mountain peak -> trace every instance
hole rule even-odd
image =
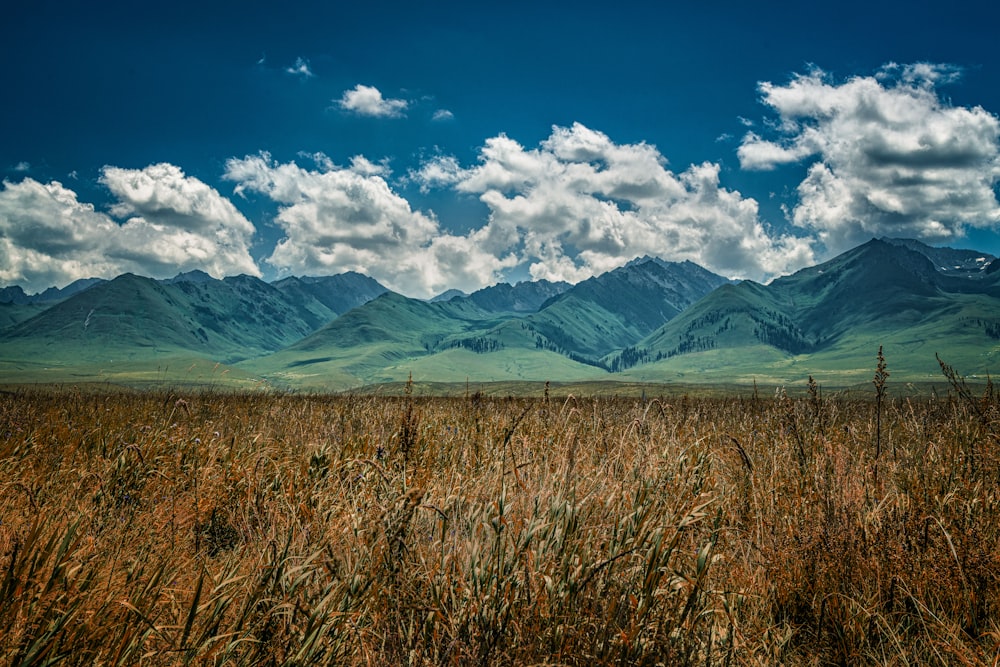
[[[62,300],[106,281],[100,278],[86,278],[76,280],[61,289],[53,286],[48,288],[42,292],[31,295],[26,294],[21,286],[15,285],[0,289],[0,303],[7,303],[22,304],[52,302]]]
[[[330,276],[305,276],[301,277],[291,276],[275,281],[270,285],[297,299],[316,300],[335,315],[340,315],[373,299],[387,291],[385,287],[369,276],[353,271]]]
[[[543,304],[532,325],[551,341],[557,341],[561,347],[583,356],[600,357],[617,347],[626,347],[633,344],[728,280],[692,263],[675,263],[645,256],[616,269],[583,281]],[[574,336],[571,332],[579,329],[582,311],[593,324],[589,332]]]
[[[795,285],[802,285],[810,281],[818,281],[823,285],[830,284],[834,275],[846,276],[855,289],[862,289],[870,296],[871,292],[905,284],[908,289],[916,285],[923,285],[923,289],[930,289],[940,275],[931,259],[919,249],[881,239],[873,239],[818,265],[802,269],[790,275],[777,278],[771,284],[780,288]],[[818,284],[811,289],[821,289]]]
[[[450,301],[451,299],[458,298],[463,298],[469,296],[468,294],[458,289],[453,288],[445,291],[427,300],[430,302]]]
[[[30,302],[30,298],[18,284],[0,289],[0,303],[7,304],[13,304],[22,305]]]
[[[996,259],[993,255],[975,250],[946,247],[934,247],[914,239],[907,239],[883,237],[878,241],[917,252],[924,256],[933,264],[936,271],[942,274],[965,277],[978,277],[983,275],[990,263]]]
[[[160,281],[166,284],[174,284],[186,282],[197,283],[204,283],[213,281],[214,278],[202,270],[196,269],[185,272],[181,272],[172,278],[171,278]]]
[[[467,297],[475,305],[489,312],[502,312],[523,313],[536,312],[546,303],[562,294],[572,287],[566,282],[553,282],[546,280],[537,281],[521,281],[514,285],[507,283],[500,283],[478,290]]]
[[[663,261],[648,255],[643,256],[634,258],[625,264],[624,267],[629,267],[636,266],[644,264],[655,261]]]

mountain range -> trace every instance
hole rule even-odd
[[[494,285],[468,295],[451,290],[430,301],[407,298],[356,272],[324,277],[289,277],[270,283],[246,275],[217,279],[197,271],[160,281],[127,273],[112,280],[89,280],[30,296],[17,286],[0,289],[0,383],[102,381],[142,385],[159,382],[246,386],[261,384],[284,389],[343,390],[412,378],[424,382],[562,381],[796,383],[812,375],[833,386],[870,381],[877,349],[883,345],[893,379],[916,382],[940,377],[935,353],[969,375],[990,372],[1000,353],[1000,261],[986,253],[928,246],[915,240],[875,239],[826,262],[764,284],[732,281],[691,263],[644,257],[575,285],[544,281]]]

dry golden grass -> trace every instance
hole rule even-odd
[[[322,397],[254,395],[85,394],[17,392],[0,395],[0,663],[13,665],[234,664],[596,665],[943,664],[996,665],[1000,656],[1000,421],[996,396],[901,400],[859,401],[824,398],[814,389],[805,397],[652,400]]]

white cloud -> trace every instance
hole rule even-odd
[[[16,164],[13,169],[16,172],[20,172],[22,173],[30,171],[31,167],[30,163],[25,161],[21,161]]]
[[[388,177],[391,173],[387,161],[384,160],[379,163],[374,163],[370,161],[362,155],[356,155],[351,160],[351,171],[359,174],[363,176],[373,176]],[[332,168],[332,161],[330,167],[327,168]]]
[[[215,276],[243,273],[261,275],[249,252],[249,246],[256,229],[229,200],[223,197],[213,188],[193,177],[188,177],[176,166],[163,163],[136,170],[105,167],[100,181],[120,200],[111,210],[114,215],[128,218],[123,227],[124,233],[149,238],[157,245],[154,256],[164,268],[179,266],[199,268]]]
[[[576,123],[570,128],[554,127],[551,136],[536,149],[527,149],[503,134],[488,140],[481,150],[478,164],[463,170],[452,157],[435,157],[409,176],[424,188],[450,186],[461,192],[477,194],[490,210],[489,222],[475,233],[483,249],[497,256],[514,251],[535,278],[575,281],[616,267],[637,256],[648,254],[671,260],[690,260],[726,275],[764,279],[805,265],[813,260],[810,240],[771,233],[759,218],[757,202],[720,186],[718,164],[693,165],[679,175],[667,170],[665,158],[649,143],[617,145],[603,134]]]
[[[0,284],[19,284],[30,292],[88,277],[110,278],[127,271],[155,277],[169,277],[176,273],[197,268],[217,276],[245,273],[261,275],[248,250],[254,228],[233,206],[212,188],[169,165],[154,165],[140,171],[106,167],[101,180],[118,199],[112,213],[129,217],[122,224],[79,199],[75,193],[54,180],[46,185],[28,177],[18,183],[4,182],[0,197]]]
[[[293,162],[278,165],[267,153],[228,161],[225,177],[236,183],[236,194],[253,191],[265,194],[280,205],[275,221],[286,233],[267,261],[282,274],[327,274],[353,270],[371,275],[391,288],[409,295],[427,297],[451,287],[468,290],[498,281],[502,270],[513,265],[513,260],[485,250],[476,231],[463,237],[442,232],[436,217],[412,209],[406,200],[393,191],[383,176],[384,172],[363,157],[355,157],[350,168],[341,168],[326,160],[319,160],[315,169],[302,168]]]
[[[235,207],[229,200],[223,197],[214,189],[196,178],[186,176],[179,167],[166,163],[160,163],[138,170],[108,166],[103,169],[100,180],[119,201],[111,210],[117,217],[136,216],[141,217],[151,224],[197,232],[211,231],[215,233],[224,232],[237,238],[250,237],[254,232],[254,227]]]
[[[432,118],[433,121],[440,122],[452,120],[454,119],[454,114],[450,110],[442,109],[438,109],[433,113]]]
[[[419,184],[421,192],[426,193],[434,188],[451,186],[459,182],[464,176],[465,172],[455,157],[446,155],[439,155],[424,161],[418,169],[410,169],[408,176],[409,180]]]
[[[288,74],[301,77],[305,79],[314,77],[315,75],[312,71],[309,61],[298,56],[294,65],[286,68],[285,70]],[[258,63],[259,65],[264,63],[264,58],[262,57]]]
[[[338,103],[341,109],[365,116],[395,118],[403,116],[409,104],[405,99],[386,99],[378,89],[374,87],[358,84],[355,88],[344,92]]]
[[[960,238],[966,226],[1000,227],[1000,209],[994,189],[1000,175],[1000,119],[980,107],[953,107],[939,96],[934,86],[955,80],[960,71],[953,67],[920,63],[904,66],[889,64],[872,77],[856,77],[838,84],[819,69],[795,77],[786,85],[761,83],[762,101],[777,113],[777,121],[772,123],[773,140],[748,131],[738,151],[744,169],[772,169],[778,165],[813,160],[806,177],[798,187],[799,201],[790,212],[793,224],[816,233],[830,252],[838,252],[880,235],[915,237],[935,243]]]

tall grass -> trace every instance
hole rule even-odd
[[[880,395],[880,405],[821,394],[814,382],[806,397],[627,400],[567,398],[501,399],[475,394],[464,399],[223,395],[17,393],[0,395],[0,663],[13,665],[242,664],[590,665],[911,664],[996,665],[1000,655],[1000,404],[994,392],[902,400]]]

